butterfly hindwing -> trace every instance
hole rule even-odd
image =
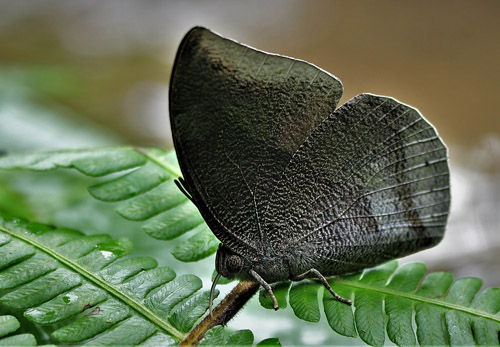
[[[265,229],[269,231],[270,243],[277,253],[284,254],[296,249],[325,275],[345,273],[418,251],[436,244],[443,236],[449,208],[449,173],[446,148],[432,126],[414,109],[391,98],[362,94],[344,104],[317,127],[293,157],[282,178],[276,187],[265,215]]]

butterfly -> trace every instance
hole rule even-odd
[[[340,297],[332,289],[324,277],[350,273],[436,245],[443,237],[449,211],[450,193],[447,149],[434,128],[417,110],[392,98],[363,93],[336,108],[344,90],[342,84],[335,76],[305,61],[264,52],[222,37],[202,27],[195,27],[186,34],[178,49],[170,81],[169,101],[172,136],[183,178],[175,182],[195,205],[214,234],[221,242],[216,255],[217,275],[211,289],[210,310],[215,286],[221,276],[259,282],[268,292],[277,310],[278,304],[269,283],[317,277],[336,299],[350,305],[350,300]]]

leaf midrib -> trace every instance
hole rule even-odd
[[[448,309],[464,312],[479,317],[492,320],[496,322],[500,323],[500,316],[481,311],[475,309],[444,301],[426,297],[415,294],[396,290],[385,287],[379,287],[364,283],[338,279],[335,281],[337,282],[350,287],[371,291],[393,296],[402,297],[410,300],[428,304],[442,307]]]
[[[144,306],[133,298],[120,290],[87,270],[72,260],[58,253],[50,248],[30,237],[19,233],[13,230],[10,230],[0,225],[0,230],[31,245],[52,257],[82,276],[95,285],[103,289],[108,293],[126,304],[155,324],[173,336],[182,341],[186,335],[178,330],[169,323],[159,317],[151,310]]]
[[[156,164],[162,168],[166,171],[170,173],[175,177],[179,177],[183,175],[178,171],[178,170],[162,160],[161,158],[152,153],[148,149],[140,147],[136,147],[135,150],[146,157],[148,159]]]

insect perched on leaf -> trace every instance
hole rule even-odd
[[[212,231],[221,242],[216,255],[217,276],[213,283],[212,294],[220,276],[258,282],[268,291],[277,310],[278,304],[269,283],[315,277],[341,302],[351,303],[335,293],[324,277],[349,273],[433,246],[442,240],[449,210],[449,172],[446,148],[434,129],[417,110],[392,98],[368,94],[358,95],[336,109],[343,90],[341,82],[334,76],[304,61],[263,52],[222,37],[204,28],[194,27],[183,39],[178,50],[170,82],[170,114],[173,139],[183,178],[176,183],[196,206]]]

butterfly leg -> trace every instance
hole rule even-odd
[[[274,310],[278,310],[279,306],[276,298],[270,285],[257,273],[253,270],[251,269],[249,272],[254,278],[257,282],[267,290],[270,295],[271,299],[272,299],[273,303]]]
[[[174,182],[179,189],[189,200],[193,201],[193,199],[192,197],[186,188],[184,182],[185,182],[183,178],[182,177],[178,177],[180,178],[174,180]]]
[[[295,281],[299,281],[306,278],[315,277],[319,279],[320,281],[324,286],[334,297],[334,298],[343,303],[350,305],[352,305],[352,301],[348,299],[342,297],[335,293],[331,287],[328,283],[325,277],[317,270],[313,268],[306,272],[294,278]]]

